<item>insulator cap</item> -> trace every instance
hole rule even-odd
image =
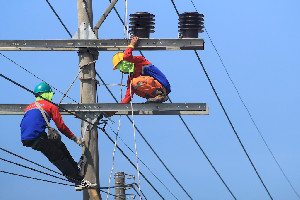
[[[202,30],[204,27],[204,15],[197,12],[186,12],[179,15],[179,24],[178,29],[179,27],[179,33],[181,34],[182,38],[198,38],[198,33],[202,33],[204,31]]]
[[[130,14],[130,23],[128,23],[132,26],[129,26],[130,30],[129,31],[132,35],[137,36],[141,38],[148,38],[150,37],[150,33],[155,33],[154,28],[155,22],[154,24],[155,19],[153,18],[156,16],[147,12],[137,12],[134,14]]]

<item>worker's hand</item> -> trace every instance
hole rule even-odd
[[[135,36],[131,39],[131,41],[130,45],[131,45],[135,46],[137,43],[139,39],[139,37]]]
[[[104,115],[104,117],[108,118],[113,116],[116,112],[105,112]]]
[[[74,135],[72,139],[72,140],[80,146],[83,146],[84,145],[84,141],[83,138],[79,138]]]

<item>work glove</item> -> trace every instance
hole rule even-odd
[[[112,111],[113,112],[104,112],[104,117],[108,118],[113,116],[116,112]]]
[[[139,37],[135,36],[131,39],[131,41],[130,45],[135,46],[137,43],[139,39]]]
[[[83,138],[76,137],[75,134],[72,138],[72,140],[80,146],[83,146],[84,145],[84,141]]]

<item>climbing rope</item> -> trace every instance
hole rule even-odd
[[[85,66],[87,66],[91,64],[96,63],[96,61],[91,61],[93,62],[90,62],[84,65],[80,66],[80,69],[76,76],[67,90],[64,94],[62,98],[58,104],[59,105],[60,105],[64,98],[65,97],[72,86],[77,78],[78,78],[79,74],[81,73]]]
[[[136,133],[135,124],[133,112],[133,107],[132,96],[133,98],[132,89],[132,81],[130,73],[129,71],[129,75],[128,74],[130,81],[130,87],[129,85],[130,90],[130,94],[131,100],[130,99],[131,111],[132,119],[133,131],[135,146],[135,151],[137,163],[136,167],[138,174],[138,179],[139,185],[138,183],[139,188],[139,192],[141,195],[140,180],[140,175],[138,161],[138,154],[137,150],[136,137]],[[129,66],[129,70],[130,72],[130,64]]]
[[[113,156],[112,161],[112,168],[110,173],[109,182],[109,187],[110,185],[111,179],[114,167],[115,154],[117,142],[118,137],[120,129],[121,121],[121,114],[119,117],[119,121],[118,130],[116,134],[116,138],[114,144]],[[122,88],[123,76],[123,72],[122,74],[121,81],[121,86],[120,97],[122,100]],[[109,190],[111,189],[108,189],[108,193],[109,195]],[[107,200],[108,200],[108,194],[107,196]]]

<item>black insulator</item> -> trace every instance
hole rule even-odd
[[[180,33],[182,38],[198,38],[198,33],[202,33],[203,31],[202,29],[204,28],[203,24],[204,19],[204,15],[197,12],[186,12],[179,15],[179,24],[178,29],[179,27],[179,33]]]
[[[147,12],[137,12],[134,14],[130,14],[130,25],[132,26],[129,26],[130,30],[128,31],[133,35],[142,38],[148,38],[150,37],[150,33],[154,33],[154,24],[155,26],[154,19],[155,15],[151,14]]]

